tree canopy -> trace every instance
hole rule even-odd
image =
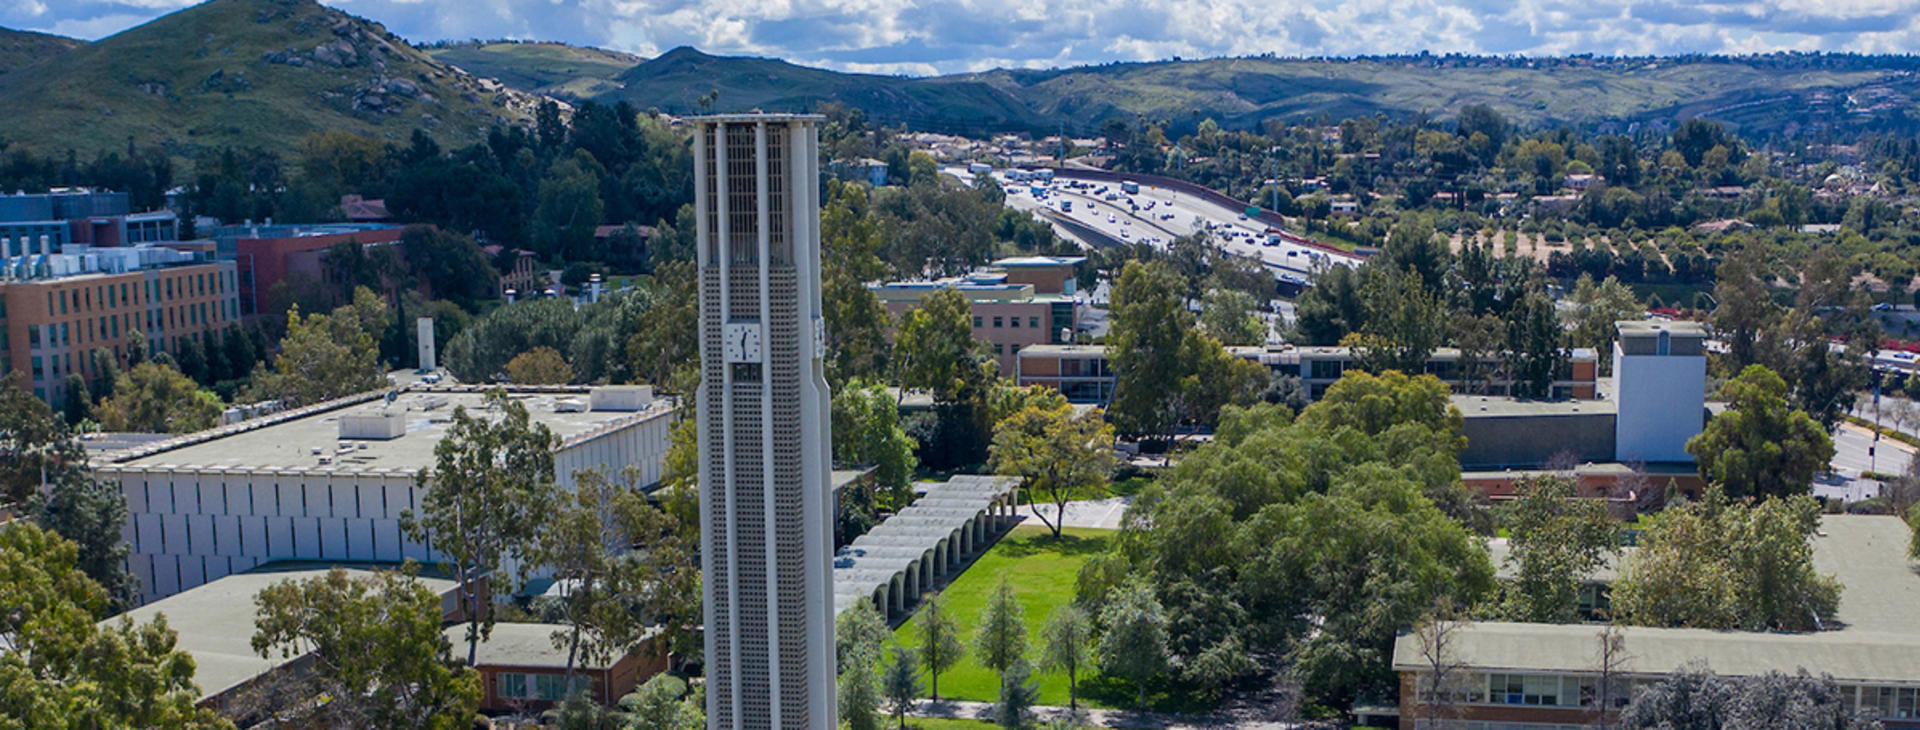
[[[1809,493],[1814,475],[1827,467],[1835,452],[1829,435],[1802,410],[1790,410],[1786,397],[1788,387],[1777,375],[1763,366],[1751,365],[1721,387],[1720,396],[1728,402],[1728,410],[1711,420],[1703,431],[1688,441],[1685,449],[1696,459],[1702,476],[1725,489],[1729,497],[1782,497]]]

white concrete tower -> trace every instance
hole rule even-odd
[[[834,730],[838,727],[835,686],[830,475],[830,398],[823,371],[824,327],[821,319],[817,128],[820,115],[752,115],[706,116],[695,120],[696,231],[700,277],[702,382],[698,396],[703,584],[708,727],[713,729]]]

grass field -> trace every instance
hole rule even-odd
[[[941,698],[990,702],[998,699],[998,676],[972,659],[971,644],[978,617],[988,596],[1004,572],[1012,582],[1024,611],[1030,643],[1037,646],[1042,628],[1051,612],[1073,600],[1079,568],[1107,547],[1113,531],[1075,528],[1066,528],[1062,539],[1056,542],[1041,525],[1020,526],[992,548],[943,592],[943,598],[969,652],[959,664],[941,675],[939,685]],[[1084,705],[1107,708],[1131,708],[1136,694],[1131,684],[1086,672],[1080,677],[1080,700]],[[1068,680],[1064,674],[1035,672],[1040,691],[1039,704],[1063,706],[1068,702]],[[1149,701],[1157,710],[1194,711],[1189,701],[1149,690]],[[894,637],[904,646],[917,647],[918,613],[897,630]],[[1028,657],[1037,660],[1037,648]]]

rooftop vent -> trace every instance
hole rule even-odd
[[[559,398],[554,401],[553,408],[555,413],[575,413],[587,411],[588,403],[577,398]]]

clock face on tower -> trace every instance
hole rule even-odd
[[[759,363],[763,361],[762,325],[756,322],[727,323],[723,339],[723,358],[730,363]]]

